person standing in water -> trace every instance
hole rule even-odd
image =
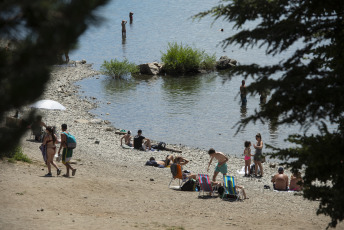
[[[242,85],[240,87],[240,93],[242,105],[246,105],[247,101],[246,95],[246,91],[245,80],[242,80]]]
[[[122,37],[125,37],[126,35],[126,25],[127,21],[123,20],[122,21],[121,25],[122,27]]]
[[[131,12],[129,14],[130,24],[132,24],[133,20],[133,14],[135,13]]]

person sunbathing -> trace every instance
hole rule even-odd
[[[288,176],[284,174],[284,170],[283,167],[280,167],[278,170],[278,174],[274,175],[271,181],[273,184],[273,188],[276,190],[283,191],[287,191],[288,189]]]
[[[174,160],[174,163],[183,166],[189,163],[189,162],[190,161],[185,158],[181,156],[176,156]],[[186,178],[190,179],[190,178],[195,180],[197,179],[197,175],[195,174],[190,173],[189,171],[185,170],[183,171],[182,169],[183,173],[183,178]]]
[[[303,181],[301,175],[301,173],[299,172],[295,172],[291,177],[290,182],[289,189],[293,191],[301,191],[302,189],[302,185],[297,184],[300,182],[302,183]]]
[[[170,166],[173,162],[173,157],[174,159],[173,155],[166,155],[168,156],[164,159],[166,160],[160,160],[156,161],[154,157],[151,157],[146,163],[146,165],[151,166],[162,168]]]
[[[156,161],[159,165],[163,165],[165,167],[169,166],[173,163],[174,159],[174,156],[172,155],[167,155],[165,159],[165,160]]]

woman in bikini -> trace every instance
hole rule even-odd
[[[54,133],[54,128],[50,126],[49,126],[47,127],[46,128],[46,134],[43,141],[43,145],[46,145],[47,149],[47,160],[48,174],[47,174],[44,176],[50,177],[52,176],[51,169],[51,165],[53,165],[57,170],[57,175],[60,175],[61,171],[54,162],[54,157],[56,153],[56,146],[57,138],[55,134]]]

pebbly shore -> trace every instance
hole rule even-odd
[[[43,162],[38,143],[33,141],[29,131],[20,141],[25,154],[34,160],[34,164],[17,164],[13,166],[3,163],[0,169],[0,188],[3,195],[0,198],[0,203],[5,204],[7,208],[0,212],[0,229],[44,229],[44,223],[50,222],[53,229],[61,229],[69,226],[74,229],[114,229],[114,225],[118,229],[199,229],[227,227],[234,229],[273,229],[282,226],[288,229],[323,229],[328,222],[327,217],[315,215],[319,203],[306,200],[299,193],[285,192],[275,192],[270,189],[264,189],[264,185],[271,185],[271,176],[277,172],[278,165],[267,162],[263,164],[265,175],[261,178],[247,178],[237,172],[244,166],[244,159],[229,155],[228,174],[235,176],[236,183],[245,187],[246,193],[249,198],[241,202],[225,202],[219,198],[202,200],[197,198],[196,192],[181,192],[167,188],[171,178],[170,169],[145,166],[145,162],[152,156],[158,160],[163,159],[169,154],[176,154],[169,151],[139,151],[131,149],[123,149],[120,145],[121,135],[115,134],[116,128],[127,128],[98,118],[89,111],[96,107],[98,102],[88,97],[81,97],[76,82],[89,77],[95,76],[101,80],[102,76],[88,64],[76,62],[76,66],[57,66],[53,68],[50,80],[41,98],[55,100],[64,105],[67,109],[63,111],[39,110],[44,122],[48,125],[60,128],[61,124],[66,123],[69,131],[77,138],[77,147],[74,151],[73,158],[74,166],[77,170],[76,176],[68,179],[54,174],[54,178],[42,178],[47,170]],[[184,168],[196,174],[206,173],[209,157],[206,150],[167,143],[166,147],[182,151],[177,154],[191,160]],[[212,176],[216,162],[210,168],[208,174]],[[65,169],[62,163],[57,163],[62,169],[64,174]],[[215,149],[225,154],[227,150]],[[290,176],[290,172],[286,169],[286,174]],[[223,180],[220,174],[217,179]],[[144,133],[148,138],[150,133]]]

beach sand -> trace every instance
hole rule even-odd
[[[29,131],[21,140],[22,149],[34,162],[30,164],[21,162],[10,163],[5,160],[0,162],[0,205],[0,229],[187,229],[274,229],[278,228],[289,229],[325,229],[330,219],[322,215],[317,216],[316,212],[319,202],[304,200],[301,195],[289,192],[276,192],[264,189],[264,185],[271,185],[271,176],[275,174],[278,166],[271,168],[269,163],[263,163],[265,174],[263,178],[246,178],[236,172],[244,166],[244,160],[230,156],[228,166],[230,175],[234,175],[238,184],[244,186],[249,199],[236,202],[223,201],[219,198],[199,199],[198,192],[183,192],[167,188],[171,178],[170,169],[144,166],[145,162],[153,155],[157,160],[164,159],[171,151],[147,152],[125,149],[120,146],[120,135],[115,134],[115,127],[126,129],[120,125],[97,119],[88,111],[96,106],[96,99],[78,97],[78,89],[73,83],[84,78],[97,75],[90,65],[77,63],[76,67],[58,67],[53,70],[51,79],[41,99],[50,99],[58,101],[67,107],[67,111],[40,111],[44,116],[43,121],[48,125],[54,125],[59,129],[62,123],[68,124],[68,130],[77,138],[77,147],[74,151],[73,159],[77,170],[75,177],[65,178],[57,175],[54,168],[52,178],[43,177],[48,172],[38,148],[40,144],[33,141]],[[194,173],[206,173],[209,156],[206,150],[189,148],[185,146],[166,144],[169,148],[182,150],[181,155],[191,161],[184,168]],[[212,176],[215,166],[213,162],[208,175]],[[65,173],[65,168],[60,161],[58,164],[63,170],[61,175]],[[344,229],[342,222],[336,229]],[[223,178],[219,174],[218,181]],[[225,153],[226,150],[216,149]],[[148,138],[150,133],[144,133]],[[178,185],[174,180],[173,185]]]

